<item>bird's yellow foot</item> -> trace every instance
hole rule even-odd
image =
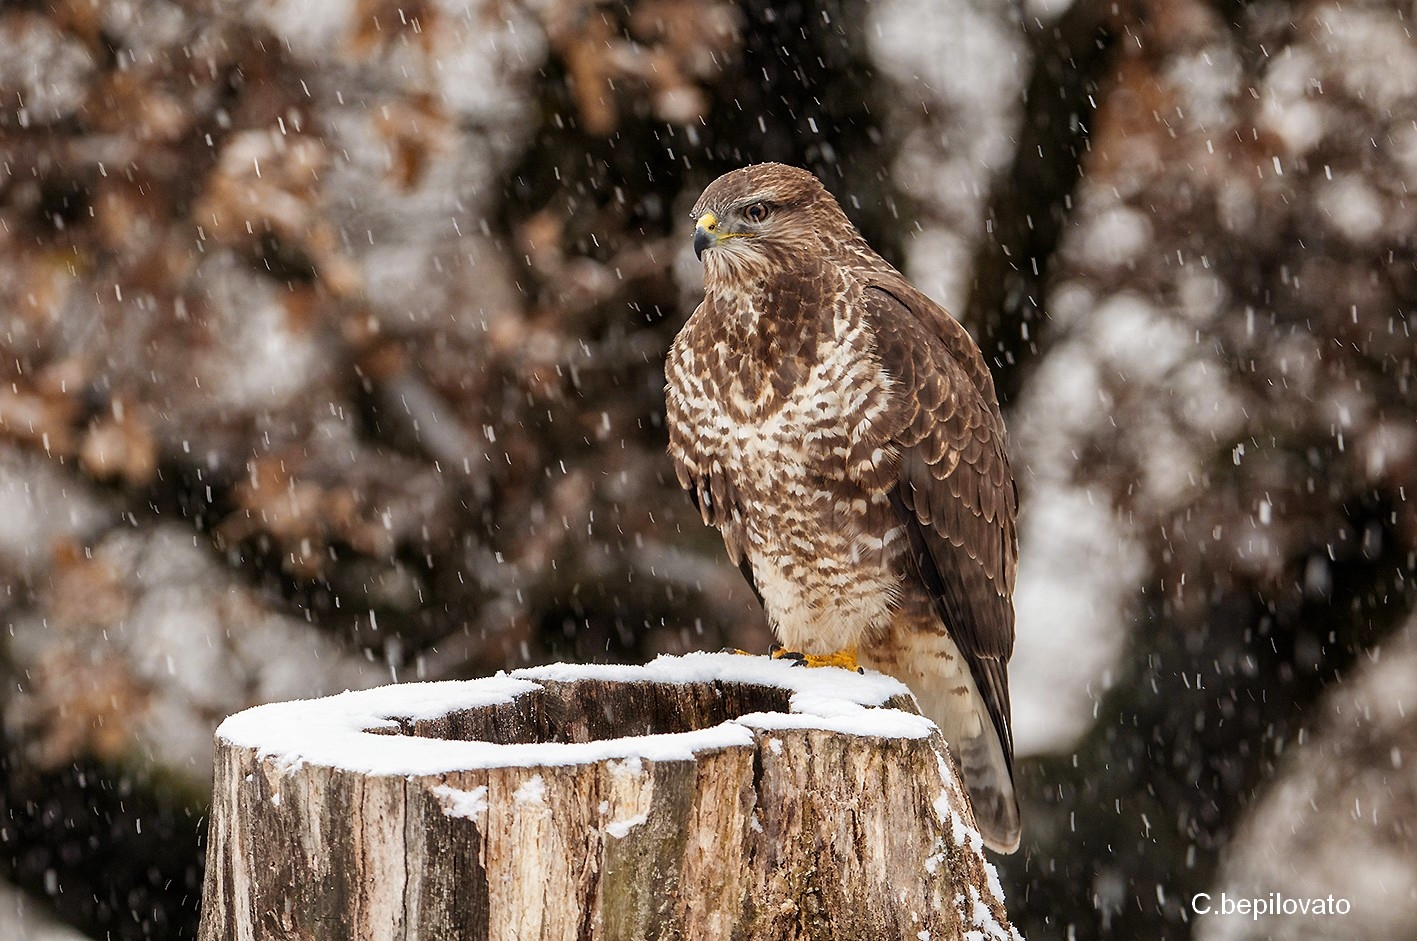
[[[815,655],[787,649],[774,643],[770,651],[770,656],[774,659],[785,659],[794,661],[794,666],[817,667],[838,667],[864,674],[864,668],[858,664],[856,647],[848,647],[829,654]]]

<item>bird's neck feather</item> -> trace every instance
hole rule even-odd
[[[715,356],[719,357],[719,369],[732,391],[729,400],[740,405],[752,402],[752,411],[773,411],[801,378],[810,372],[822,353],[821,341],[832,334],[835,302],[845,275],[839,268],[821,264],[812,270],[798,267],[768,275],[748,277],[742,268],[725,277],[707,276],[705,301],[710,329],[717,334]]]
[[[723,259],[705,269],[705,298],[728,334],[745,342],[774,342],[798,333],[801,327],[830,316],[831,306],[824,297],[839,290],[841,270],[810,256],[794,258],[789,266],[779,261],[760,267],[737,260]]]

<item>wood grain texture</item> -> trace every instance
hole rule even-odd
[[[483,939],[683,939],[689,941],[898,938],[1012,938],[996,882],[981,853],[970,809],[942,737],[900,738],[851,735],[814,728],[754,729],[753,744],[700,751],[690,760],[619,759],[564,766],[474,768],[434,775],[382,776],[265,756],[219,737],[200,941]],[[548,683],[507,703],[400,725],[404,735],[508,742],[585,741],[706,728],[749,713],[788,713],[790,690],[723,681],[678,684],[582,680]],[[886,706],[914,712],[914,704],[901,697]]]

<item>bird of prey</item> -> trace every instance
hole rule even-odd
[[[704,263],[705,297],[676,338],[666,362],[666,394],[670,457],[707,525],[715,526],[758,597],[784,654],[812,665],[870,666],[905,682],[954,749],[985,844],[1007,853],[1018,847],[1020,826],[1014,789],[1007,665],[1013,648],[1017,497],[994,385],[979,349],[962,326],[872,250],[816,176],[797,168],[768,162],[729,172],[708,185],[693,210],[695,251]]]

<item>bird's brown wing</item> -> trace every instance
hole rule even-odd
[[[728,543],[728,550],[731,557],[736,550],[740,555],[737,563],[739,569],[759,606],[765,609],[765,604],[762,594],[757,587],[752,567],[752,562],[745,549],[734,543]],[[686,488],[691,501],[697,511],[703,516],[704,512],[702,504],[701,489],[700,485],[693,485]]]
[[[892,379],[893,406],[873,440],[863,441],[858,467],[867,467],[867,455],[881,448],[896,455],[893,461],[872,462],[874,473],[884,476],[873,488],[887,492],[907,535],[918,574],[970,669],[1011,767],[1012,745],[1007,669],[1014,642],[1013,589],[1017,557],[1016,518],[1017,494],[1007,455],[1003,425],[991,379],[979,351],[960,324],[894,272],[871,275],[862,297],[876,343],[875,353]]]
[[[666,419],[668,434],[668,450],[678,481],[689,494],[705,525],[719,528],[731,560],[740,567],[758,597],[747,553],[739,497],[725,469],[713,453],[712,433],[703,415],[712,408],[705,385],[705,374],[711,369],[705,359],[721,340],[712,332],[713,314],[700,305],[676,339],[666,359]]]

